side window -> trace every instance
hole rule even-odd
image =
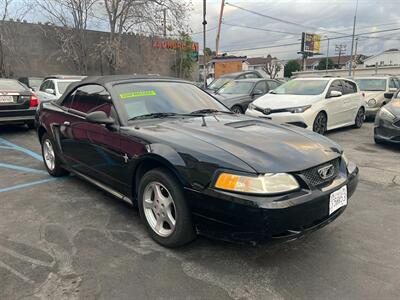
[[[74,98],[75,92],[72,93],[65,97],[62,103],[61,102],[61,106],[62,106],[68,109],[71,108],[71,104],[72,104]]]
[[[342,85],[340,80],[334,80],[331,84],[331,85],[328,91],[328,96],[330,92],[334,91],[338,91],[343,93],[343,90]]]
[[[55,90],[55,85],[53,81],[51,80],[48,81],[48,86],[46,88],[52,89]]]
[[[249,74],[245,74],[245,78],[260,78],[254,73],[247,73]]]
[[[396,77],[394,77],[395,83],[397,88],[400,88],[400,80]]]
[[[355,93],[357,92],[357,88],[355,83],[345,80],[343,82],[342,80],[343,88],[343,94],[350,94]]]
[[[46,91],[44,90],[48,88],[49,80],[45,80],[47,81],[44,81],[41,85],[39,89],[41,91]]]
[[[271,81],[268,81],[269,90],[273,90],[277,88],[280,84],[274,81],[270,80]]]
[[[110,94],[105,90],[105,88],[99,85],[87,85],[78,88],[75,92],[73,99],[72,104],[70,108],[76,111],[86,114],[96,111],[101,111],[105,112],[109,117],[112,109],[112,103]]]
[[[261,91],[262,95],[263,94],[267,93],[268,89],[266,82],[267,81],[260,81],[262,82],[258,82],[255,86],[253,90],[254,93],[257,90]]]

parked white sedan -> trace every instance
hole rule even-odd
[[[358,128],[362,126],[365,116],[365,102],[361,93],[357,85],[354,81],[344,78],[298,78],[285,83],[269,93],[259,98],[251,103],[246,111],[246,115],[264,117],[280,123],[288,123],[312,130],[323,135],[328,130],[353,125]]]

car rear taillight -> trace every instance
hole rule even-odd
[[[33,108],[38,106],[39,102],[38,97],[37,99],[36,95],[31,95],[30,100],[30,108]]]

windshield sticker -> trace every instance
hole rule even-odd
[[[128,99],[138,97],[152,96],[156,96],[156,91],[154,90],[145,90],[143,91],[138,91],[122,93],[119,95],[120,99]]]

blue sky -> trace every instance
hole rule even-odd
[[[294,22],[303,26],[296,26],[275,21],[243,11],[228,5],[225,6],[220,45],[221,51],[237,55],[260,56],[272,55],[282,59],[296,58],[300,47],[301,32],[320,33],[331,38],[340,34],[328,33],[324,30],[339,32],[345,34],[351,34],[356,0],[250,0],[231,0],[226,2],[254,11]],[[400,9],[399,0],[359,0],[356,33],[365,33],[388,29],[400,28]],[[390,48],[400,48],[400,30],[390,32],[372,34],[359,39],[358,46],[358,53],[369,55],[377,53]],[[208,24],[207,28],[212,30],[207,32],[207,45],[215,49],[216,29],[220,7],[220,0],[207,0],[207,18]],[[189,14],[188,23],[193,33],[202,31],[202,0],[181,0],[192,3],[192,10]],[[351,38],[347,37],[330,41],[330,54],[334,54],[334,44],[344,44],[348,47],[346,54],[350,54]],[[45,20],[39,11],[33,10],[24,17],[29,21],[37,22]],[[292,34],[270,32],[231,26],[234,25],[255,27],[263,29],[284,31]],[[98,20],[91,25],[94,29],[107,30],[107,22]],[[35,0],[15,0],[14,9],[21,8],[24,1],[32,4]],[[200,43],[200,49],[202,49],[202,34],[193,34],[192,38]],[[321,52],[326,53],[327,44],[325,40],[321,44]],[[294,45],[270,48],[272,46],[292,43],[299,43]],[[234,51],[242,49],[266,47],[256,50]]]

